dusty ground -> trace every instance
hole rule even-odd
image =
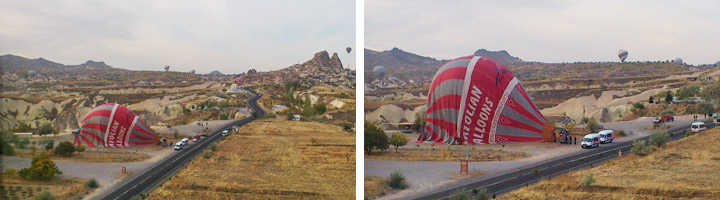
[[[394,190],[386,184],[388,178],[384,177],[367,176],[365,177],[364,178],[364,198],[367,199],[374,199],[378,197],[390,194],[396,191],[397,190]]]
[[[720,199],[720,157],[717,153],[720,149],[716,144],[720,143],[720,129],[713,129],[671,143],[646,157],[634,156],[626,156],[593,168],[572,172],[556,179],[543,181],[533,186],[520,189],[506,195],[501,196],[501,199],[653,199]],[[593,174],[597,182],[589,188],[579,188],[579,183],[588,174]]]
[[[2,199],[32,199],[37,195],[44,191],[48,191],[58,199],[77,199],[82,198],[95,189],[90,188],[85,185],[87,181],[86,179],[65,178],[55,178],[49,181],[30,181],[21,179],[16,175],[12,176],[0,175],[2,177],[2,181],[0,185],[0,194],[2,195]]]
[[[380,197],[379,199],[396,199],[401,198],[448,184],[457,184],[486,178],[535,163],[582,151],[579,145],[567,145],[555,143],[509,143],[505,144],[480,145],[472,146],[456,146],[452,148],[464,148],[487,149],[514,151],[528,153],[530,157],[515,160],[505,161],[477,162],[469,162],[468,170],[482,170],[486,174],[479,176],[456,178],[461,164],[457,161],[407,161],[385,160],[365,160],[364,167],[365,176],[388,177],[392,171],[401,171],[405,176],[409,184],[409,188],[395,193]],[[624,129],[628,136],[615,139],[617,141],[629,141],[652,133],[646,127],[652,126],[652,117],[643,117],[632,121],[616,122],[602,124],[608,129]],[[692,123],[692,116],[676,116],[676,121],[667,123],[671,126]],[[404,148],[417,148],[414,143],[410,143]],[[429,145],[420,145],[420,148],[433,148]],[[441,148],[445,147],[436,145],[435,148]]]
[[[286,121],[282,116],[274,119],[262,119],[249,124],[240,129],[239,133],[230,136],[218,145],[217,149],[210,158],[199,157],[170,180],[150,194],[151,199],[181,198],[183,199],[355,199],[355,136],[342,130],[342,127],[314,122],[304,122]]]
[[[56,160],[83,161],[81,162],[136,162],[146,160],[151,158],[150,154],[133,152],[111,151],[99,151],[87,150],[83,152],[75,152],[67,157],[50,153],[51,159]],[[31,150],[25,149],[16,150],[15,157],[32,158],[36,155],[45,150],[38,150],[34,155]],[[42,149],[39,146],[38,149]]]

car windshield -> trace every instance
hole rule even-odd
[[[607,136],[605,134],[601,134],[600,136],[599,134],[600,138],[605,138]]]
[[[692,125],[692,128],[698,128],[698,125]]]
[[[592,138],[584,138],[583,141],[588,142],[592,142]]]

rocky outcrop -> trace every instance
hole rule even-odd
[[[511,56],[508,52],[504,50],[496,51],[489,51],[485,49],[478,49],[473,55],[475,56],[479,56],[486,57],[501,63],[502,64],[506,66],[510,65],[511,64],[524,62],[522,60],[517,57],[515,57]]]
[[[332,67],[337,67],[342,68],[342,64],[339,58],[337,53],[333,53],[332,57],[330,58],[331,62],[332,63],[330,63]]]

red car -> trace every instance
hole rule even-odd
[[[671,114],[666,114],[664,115],[660,118],[664,121],[674,121],[674,116]]]

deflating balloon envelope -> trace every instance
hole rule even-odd
[[[418,142],[432,142],[438,144],[481,144],[519,141],[524,142],[547,141],[554,141],[553,126],[543,116],[525,91],[517,78],[504,66],[488,58],[476,56],[469,56],[455,59],[445,64],[436,72],[428,93],[426,124],[425,129],[419,136]]]
[[[374,66],[373,73],[374,73],[376,77],[381,78],[387,73],[387,69],[383,66],[376,66],[375,68]]]
[[[158,140],[156,134],[151,130],[129,109],[119,104],[104,104],[94,108],[85,116],[81,122],[81,127],[79,132],[75,137],[75,144],[84,145],[92,147],[103,146],[110,148],[123,147],[138,145],[146,145],[157,144]]]

